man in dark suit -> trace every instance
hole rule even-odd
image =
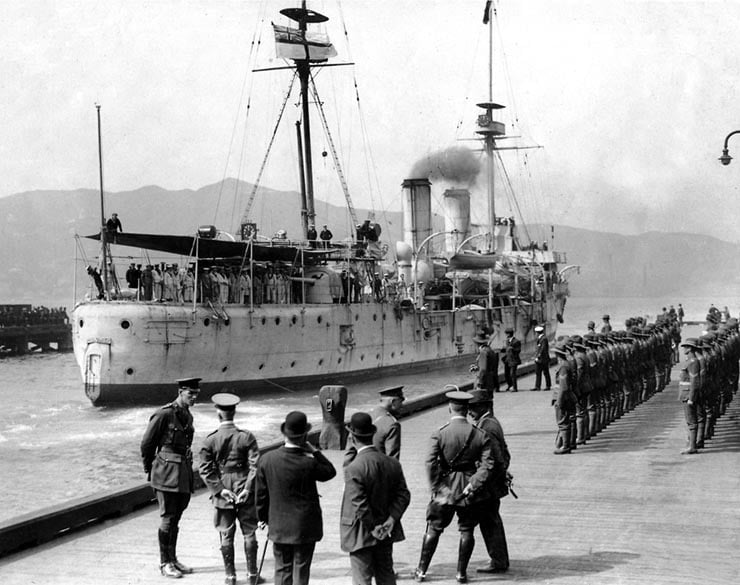
[[[504,366],[505,378],[507,386],[507,391],[517,392],[517,368],[521,361],[520,355],[521,351],[521,343],[514,335],[514,331],[511,327],[504,330],[507,338],[505,347],[502,349]]]
[[[495,464],[491,448],[491,440],[485,432],[469,423],[467,419],[468,403],[472,397],[469,393],[456,390],[445,393],[449,403],[450,421],[432,433],[426,464],[431,490],[431,500],[427,507],[427,525],[419,561],[414,577],[417,582],[425,581],[426,573],[442,533],[457,514],[460,536],[456,580],[460,583],[467,583],[467,567],[475,544],[473,532],[480,519],[480,508],[489,496],[485,487]]]
[[[193,406],[200,392],[199,385],[200,378],[178,379],[178,399],[158,409],[151,417],[141,442],[140,448],[144,469],[157,498],[161,520],[158,533],[160,553],[160,570],[163,576],[179,579],[183,574],[192,573],[192,569],[179,562],[176,553],[176,548],[181,516],[188,505],[194,488],[193,463],[191,448],[194,434],[193,419],[189,409]]]
[[[226,393],[219,393],[210,398],[216,406],[220,423],[218,429],[209,434],[204,441],[200,454],[199,472],[211,494],[211,500],[215,509],[214,524],[219,533],[221,551],[224,563],[227,585],[235,585],[237,580],[235,565],[234,539],[238,520],[244,539],[244,547],[247,563],[247,576],[249,585],[256,585],[258,581],[257,552],[258,545],[255,533],[257,522],[255,503],[255,479],[259,450],[256,439],[251,432],[239,428],[233,423],[239,396]]]
[[[354,585],[370,585],[374,576],[376,585],[396,585],[396,578],[393,568],[392,547],[394,543],[405,539],[400,520],[409,504],[410,496],[400,464],[396,459],[380,452],[373,444],[373,436],[377,430],[369,413],[358,412],[352,416],[348,428],[357,451],[356,457],[344,469],[345,487],[342,500],[340,525],[341,549],[349,553]]]
[[[536,375],[535,382],[535,386],[533,390],[537,391],[541,390],[541,384],[543,373],[545,379],[546,389],[547,391],[551,390],[551,378],[549,370],[550,355],[549,354],[549,343],[543,326],[539,325],[534,328],[538,336],[536,340],[535,363],[535,371]]]
[[[489,344],[489,338],[482,333],[472,339],[478,346],[479,351],[476,362],[470,366],[470,371],[476,375],[475,387],[479,388],[492,392],[497,392],[499,388],[498,368],[499,358],[498,354],[492,350]]]
[[[486,486],[490,497],[480,507],[480,528],[490,559],[489,563],[476,570],[481,573],[502,573],[507,571],[509,567],[509,557],[504,527],[499,513],[500,507],[500,499],[508,494],[508,470],[511,457],[504,436],[502,426],[493,413],[493,400],[491,394],[484,390],[473,390],[471,393],[473,397],[469,403],[470,414],[474,425],[487,433],[491,440],[492,453],[495,461],[494,467]]]
[[[256,503],[258,520],[268,525],[268,538],[272,541],[275,560],[275,585],[308,585],[310,576],[310,569],[315,545],[323,536],[322,516],[316,482],[330,480],[337,474],[334,466],[317,448],[307,441],[307,435],[311,427],[302,411],[291,411],[280,428],[286,440],[284,446],[264,454],[259,460],[256,481]]]

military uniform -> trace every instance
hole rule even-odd
[[[188,408],[183,406],[179,400],[159,408],[151,417],[141,442],[141,453],[144,469],[156,494],[161,521],[158,534],[160,551],[160,570],[165,576],[176,577],[193,571],[177,560],[176,549],[180,519],[189,502],[194,486],[193,460],[191,448],[194,434],[193,417]],[[180,391],[186,391],[197,396],[199,378],[191,378],[178,381]]]
[[[575,409],[576,397],[573,391],[573,383],[575,376],[569,358],[569,351],[563,342],[554,347],[554,352],[558,358],[558,368],[556,374],[556,390],[552,396],[551,402],[554,407],[558,433],[556,437],[556,445],[555,454],[566,454],[571,452],[571,421],[575,416]]]
[[[394,410],[388,403],[378,407],[373,412],[373,422],[376,428],[376,431],[373,437],[373,444],[378,451],[400,460],[401,440],[401,425],[391,410]],[[380,391],[381,400],[401,399],[398,408],[404,399],[402,391],[402,385],[397,387],[389,388]]]
[[[476,570],[482,573],[502,573],[507,571],[509,567],[509,559],[508,548],[503,524],[500,514],[500,499],[508,494],[508,470],[511,458],[501,424],[491,411],[492,399],[490,394],[483,390],[473,390],[473,398],[470,402],[471,409],[477,404],[481,404],[486,410],[476,418],[480,411],[473,411],[474,425],[487,433],[491,440],[492,451],[495,463],[494,468],[486,485],[490,497],[480,505],[480,520],[479,525],[490,559],[488,564]]]
[[[700,365],[695,354],[697,350],[697,339],[687,339],[683,346],[687,348],[687,360],[686,367],[682,369],[679,379],[679,400],[682,402],[686,421],[688,428],[688,447],[681,453],[686,454],[692,454],[697,453],[697,435],[698,427],[697,404],[700,399]]]
[[[211,500],[214,507],[214,526],[219,532],[221,549],[228,583],[236,583],[234,540],[238,519],[244,540],[248,578],[252,584],[257,583],[257,540],[255,536],[257,521],[255,502],[255,478],[259,451],[256,439],[252,433],[238,428],[229,416],[221,420],[220,427],[207,436],[201,449],[199,472],[211,495]],[[219,410],[232,413],[240,399],[236,396],[224,393],[213,395],[212,400]]]
[[[426,466],[431,489],[431,500],[428,505],[426,515],[427,525],[418,566],[415,572],[416,582],[425,581],[427,571],[441,534],[457,514],[460,536],[457,575],[458,582],[467,582],[467,566],[474,547],[473,530],[480,520],[480,504],[490,497],[485,488],[495,464],[493,457],[490,438],[485,432],[469,423],[466,417],[467,403],[472,397],[469,393],[455,391],[447,393],[452,415],[450,421],[434,432],[431,437],[426,458]]]

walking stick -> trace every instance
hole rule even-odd
[[[258,568],[256,577],[255,582],[259,582],[259,580],[263,566],[264,561],[269,540],[266,537],[261,558]]]

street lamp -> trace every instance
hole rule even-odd
[[[724,146],[722,156],[718,160],[725,166],[729,165],[733,158],[729,155],[728,148],[728,141],[730,137],[736,134],[740,133],[740,130],[736,130],[727,135],[724,142]]]

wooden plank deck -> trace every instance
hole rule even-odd
[[[674,381],[671,386],[612,425],[572,455],[553,456],[554,421],[549,392],[497,393],[494,407],[505,429],[512,456],[512,470],[519,499],[504,498],[501,512],[507,532],[511,561],[511,571],[502,575],[477,575],[473,569],[487,560],[479,534],[469,573],[472,582],[489,583],[508,581],[537,584],[732,584],[740,582],[740,397],[736,397],[718,423],[715,437],[700,455],[680,456],[685,440],[685,427]],[[123,583],[129,584],[167,582],[159,576],[156,539],[157,511],[148,509],[7,557],[0,560],[0,582],[4,585],[42,583],[76,584]],[[408,540],[395,547],[395,559],[401,582],[412,582],[411,574],[417,562],[428,494],[422,458],[430,431],[447,420],[446,408],[439,407],[404,420],[402,461],[412,494],[412,503],[403,521]],[[217,535],[211,524],[211,509],[206,494],[195,496],[181,524],[180,558],[197,570],[179,582],[194,585],[223,583]],[[340,476],[322,486],[325,538],[317,547],[312,574],[314,583],[334,585],[351,583],[348,557],[339,549],[338,514],[343,484]],[[452,525],[444,535],[428,573],[427,582],[442,585],[454,583],[458,534]],[[272,581],[272,554],[268,549],[263,574]],[[246,582],[243,559],[238,567],[240,584]],[[532,387],[532,376],[520,380],[520,388]],[[333,451],[328,455],[341,467],[341,454]]]

